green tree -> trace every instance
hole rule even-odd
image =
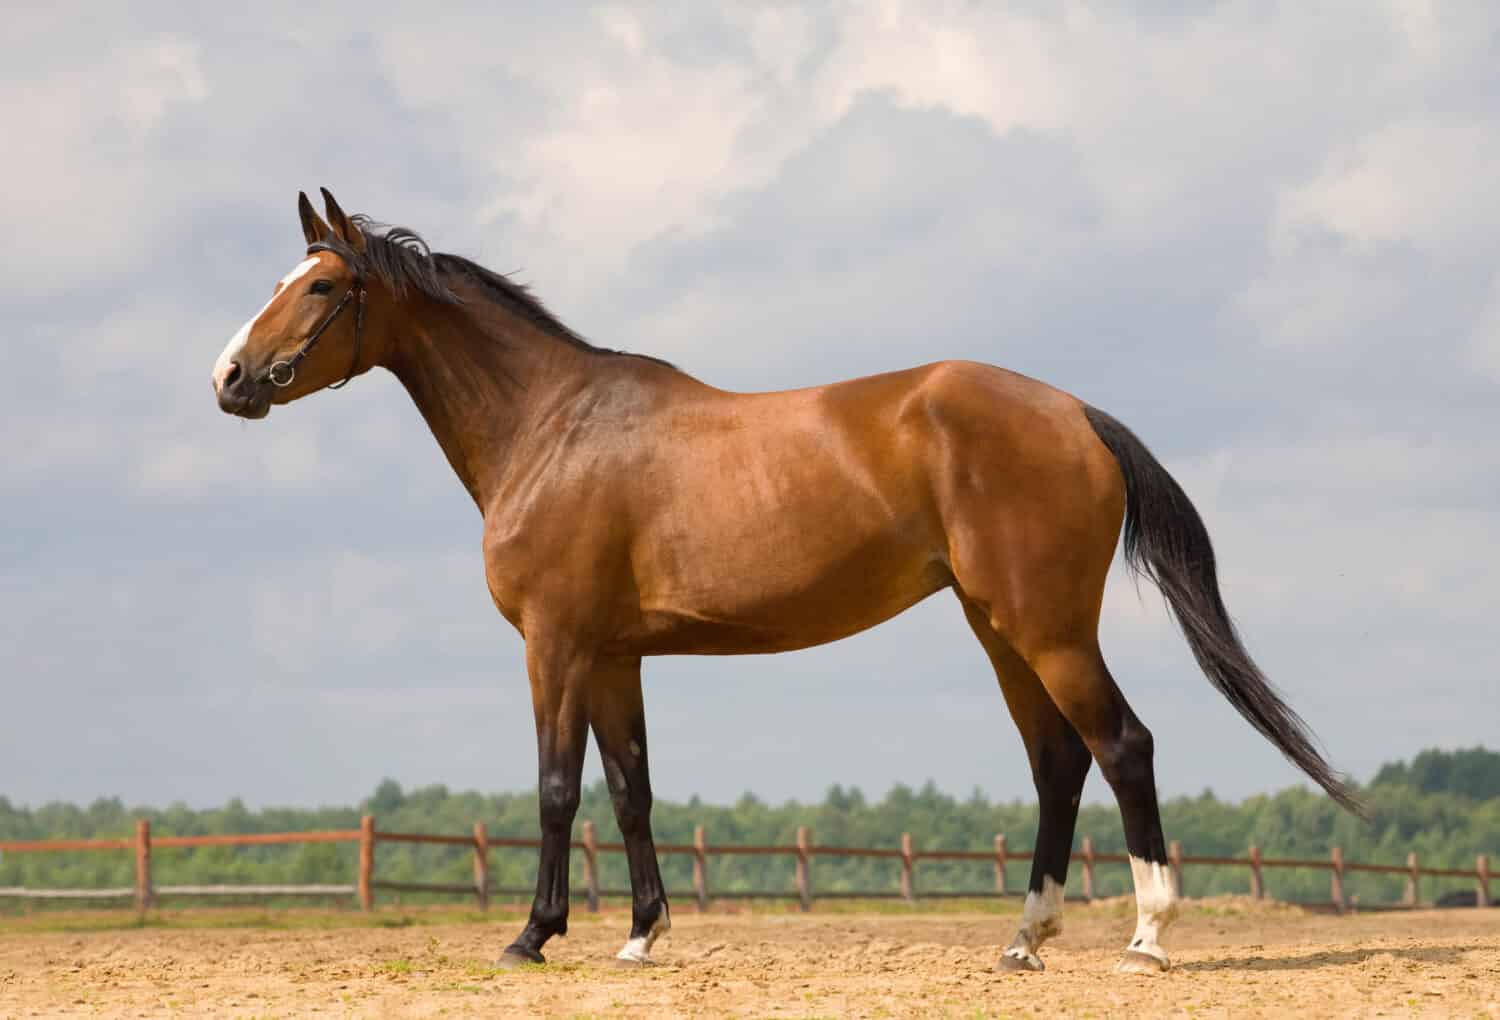
[[[1494,782],[1494,751],[1431,752],[1385,767],[1365,794],[1373,815],[1366,825],[1319,794],[1298,786],[1230,804],[1207,792],[1162,803],[1166,836],[1181,841],[1188,855],[1244,856],[1252,843],[1266,856],[1326,859],[1330,846],[1341,846],[1349,861],[1400,864],[1413,849],[1427,866],[1471,869],[1476,854],[1500,855],[1500,800]],[[911,833],[917,849],[991,850],[998,832],[1018,851],[1031,848],[1038,819],[1034,803],[991,801],[979,791],[955,799],[928,783],[916,789],[900,784],[875,801],[856,787],[832,786],[820,803],[768,804],[748,792],[731,805],[657,800],[652,818],[658,844],[690,844],[695,825],[703,825],[710,845],[792,844],[799,825],[808,825],[818,845],[897,849],[903,832]],[[535,793],[484,794],[436,785],[407,791],[387,778],[361,806],[249,809],[237,798],[215,809],[128,807],[117,799],[100,799],[84,807],[54,803],[30,809],[0,797],[0,839],[130,837],[137,817],[149,818],[156,836],[358,828],[361,811],[374,813],[383,831],[465,834],[480,820],[494,837],[536,837],[538,829]],[[353,844],[158,849],[153,862],[157,884],[267,883],[351,883],[357,850]],[[120,887],[133,882],[133,859],[128,852],[6,854],[0,860],[0,887]],[[376,873],[394,881],[464,883],[471,879],[472,855],[466,847],[380,843]],[[720,891],[788,891],[793,883],[791,856],[712,856],[710,884]],[[815,888],[827,891],[895,891],[900,865],[888,858],[819,857],[813,868]],[[918,887],[934,892],[992,889],[992,863],[926,861],[919,865]],[[1080,810],[1076,835],[1090,837],[1100,853],[1124,853],[1123,831],[1114,804],[1091,804]],[[536,853],[526,848],[493,853],[490,875],[501,888],[524,897],[535,879]],[[1327,871],[1275,870],[1266,871],[1269,894],[1285,899],[1326,901]],[[1249,887],[1245,869],[1189,866],[1183,875],[1189,896],[1244,891]],[[609,793],[602,781],[583,789],[578,821],[592,820],[603,843],[620,841]],[[1400,898],[1401,876],[1354,874],[1347,887],[1367,903]],[[669,891],[691,888],[691,857],[667,853],[661,863]],[[1128,867],[1100,864],[1095,888],[1104,895],[1129,892]],[[601,883],[608,890],[629,887],[623,854],[600,855]],[[1473,883],[1455,879],[1423,883],[1427,898]],[[1018,860],[1009,875],[1013,888],[1023,887],[1029,866]],[[573,881],[581,881],[581,856],[574,854]]]
[[[1396,762],[1383,766],[1372,781],[1372,786],[1406,785],[1428,793],[1455,793],[1477,800],[1484,800],[1500,797],[1500,753],[1480,747],[1452,752],[1432,749],[1418,753],[1410,763]]]

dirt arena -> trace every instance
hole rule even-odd
[[[658,967],[624,971],[611,964],[629,926],[626,913],[576,914],[571,934],[550,944],[548,966],[501,972],[490,965],[517,925],[513,917],[455,924],[383,911],[371,926],[357,915],[165,915],[166,927],[65,930],[99,925],[97,917],[75,923],[50,914],[0,923],[0,1017],[457,1017],[470,1016],[935,1017],[1500,1016],[1500,909],[1362,915],[1340,918],[1230,898],[1190,904],[1169,938],[1175,970],[1156,978],[1115,976],[1110,968],[1132,929],[1133,908],[1122,901],[1069,908],[1066,933],[1044,953],[1049,970],[1041,975],[998,975],[991,967],[1016,925],[1013,913],[680,914],[656,952]]]

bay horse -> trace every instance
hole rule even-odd
[[[1080,792],[1096,760],[1120,807],[1138,906],[1137,926],[1117,969],[1152,974],[1170,966],[1159,937],[1177,913],[1153,774],[1153,740],[1109,673],[1096,638],[1106,577],[1123,527],[1124,562],[1159,585],[1206,676],[1246,719],[1342,806],[1359,811],[1357,800],[1247,654],[1220,598],[1210,537],[1186,494],[1135,435],[1111,416],[1047,384],[989,365],[954,360],[791,392],[737,393],[716,389],[658,359],[595,347],[565,326],[523,287],[460,256],[432,252],[416,233],[345,213],[324,188],[325,219],[298,195],[307,254],[219,355],[211,376],[220,409],[247,419],[382,366],[405,386],[483,518],[482,554],[493,603],[523,637],[537,732],[541,842],[536,894],[525,928],[501,956],[502,965],[541,963],[544,942],[568,930],[568,858],[588,731],[593,729],[629,862],[633,924],[619,960],[642,965],[671,923],[649,824],[652,804],[641,674],[643,656],[774,653],[831,642],[874,626],[943,589],[951,589],[990,660],[1027,752],[1039,801],[1039,824],[1020,928],[996,968],[1039,972],[1041,944],[1058,933]]]

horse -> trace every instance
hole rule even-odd
[[[323,217],[298,194],[307,255],[276,284],[270,299],[230,340],[211,371],[218,407],[247,420],[381,366],[405,387],[483,518],[482,557],[494,606],[523,636],[537,736],[540,844],[536,894],[525,927],[499,959],[503,966],[544,963],[543,944],[568,930],[568,858],[588,732],[593,731],[629,863],[633,921],[619,961],[644,966],[671,920],[655,851],[641,666],[644,656],[773,653],[828,643],[877,625],[943,589],[951,590],[993,667],[1005,702],[1022,736],[1039,802],[1039,823],[1020,928],[995,965],[1000,971],[1042,971],[1041,945],[1058,934],[1080,793],[1095,761],[1119,804],[1137,902],[1137,926],[1116,967],[1130,973],[1161,973],[1171,965],[1160,938],[1178,910],[1158,809],[1151,733],[1132,710],[1107,667],[1096,636],[1107,574],[1123,531],[1123,562],[1159,586],[1206,677],[1253,726],[1338,803],[1358,813],[1357,798],[1247,653],[1222,602],[1209,533],[1184,491],[1132,431],[1104,412],[1048,384],[984,363],[949,361],[785,392],[737,393],[714,388],[658,358],[597,347],[567,327],[524,287],[461,256],[432,251],[416,232],[345,213],[325,188]]]

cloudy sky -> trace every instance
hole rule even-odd
[[[302,254],[296,191],[329,185],[346,207],[419,229],[435,244],[526,280],[565,320],[599,343],[661,355],[717,386],[748,390],[802,386],[955,356],[997,363],[1057,384],[1131,424],[1186,485],[1217,540],[1226,599],[1260,662],[1355,778],[1424,747],[1493,743],[1500,698],[1500,516],[1500,86],[1495,5],[1389,0],[1376,3],[903,3],[585,6],[288,5],[9,9],[0,65],[5,187],[0,188],[0,315],[6,351],[0,436],[0,793],[21,804],[117,794],[133,802],[349,803],[382,779],[507,791],[534,783],[533,730],[520,641],[490,605],[479,556],[480,519],[401,388],[382,372],[246,424],[215,409],[208,372],[223,344]],[[987,663],[945,593],[879,629],[833,646],[785,656],[647,662],[655,788],[664,797],[818,797],[834,781],[881,793],[897,781],[1029,798],[1025,759]],[[1115,578],[1102,635],[1116,677],[1156,736],[1162,792],[1239,796],[1292,783],[1297,775],[1208,688],[1154,595]]]

